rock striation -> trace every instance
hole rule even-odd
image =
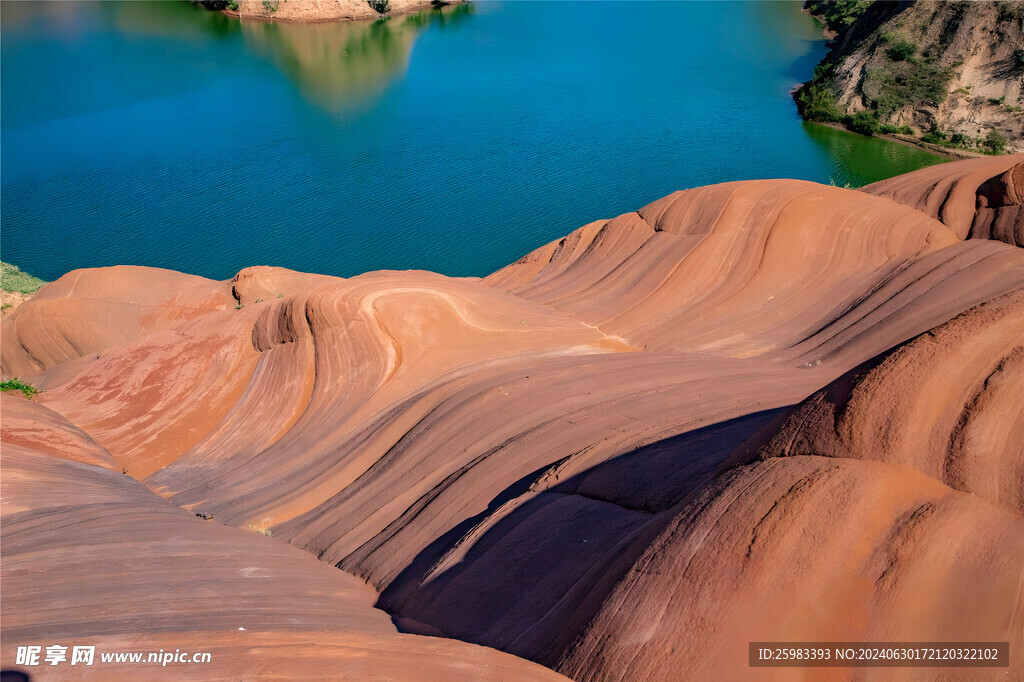
[[[344,279],[255,266],[224,283],[154,269],[125,267],[76,271],[47,286],[2,323],[0,368],[43,389],[33,400],[3,396],[3,664],[11,665],[14,646],[59,636],[130,648],[126,641],[211,651],[223,676],[545,679],[616,680],[746,676],[748,641],[1009,640],[1013,666],[1021,666],[1024,562],[1024,415],[1020,409],[1024,272],[1018,215],[1024,156],[946,163],[855,191],[792,180],[736,182],[673,193],[635,212],[586,225],[484,278],[450,278],[426,272],[376,272]]]
[[[182,679],[182,666],[101,664],[98,652],[208,652],[211,662],[183,666],[191,679],[475,679],[566,679],[540,666],[490,649],[449,640],[398,633],[385,612],[373,608],[375,594],[359,580],[314,559],[298,549],[260,534],[222,526],[168,504],[138,481],[121,473],[111,456],[90,437],[41,404],[4,394],[2,511],[3,527],[3,669],[15,668],[14,645],[95,646],[97,653],[92,667],[62,663],[53,671],[24,666],[24,673],[57,675],[61,679]]]
[[[1024,247],[1024,170],[1015,157],[999,158],[985,158],[959,163],[952,167],[957,170],[924,169],[866,186],[863,190],[871,194],[889,198],[922,211],[938,219],[955,231],[959,238],[992,239]]]

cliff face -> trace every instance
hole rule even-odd
[[[1024,2],[988,2],[920,1],[916,2],[807,2],[811,12],[820,12],[836,33],[832,50],[797,96],[803,114],[811,120],[842,121],[861,132],[903,132],[932,142],[988,152],[1024,150],[1024,114],[1022,92],[1024,85]]]
[[[1024,250],[1020,248],[1023,155],[938,165],[856,191],[789,179],[737,182],[677,192],[630,213],[586,225],[484,278],[451,278],[425,272],[376,272],[345,279],[253,266],[226,283],[145,267],[75,271],[50,284],[1,323],[0,370],[43,389],[32,399],[3,394],[0,522],[4,668],[13,667],[17,646],[64,640],[116,650],[187,649],[214,653],[201,676],[221,678],[562,679],[525,658],[578,680],[743,678],[749,641],[1010,641],[1011,671],[1024,664],[1021,580],[1024,552],[1021,384]],[[399,633],[374,600],[405,630],[446,635],[446,640]],[[836,669],[834,679],[858,679],[855,669]]]

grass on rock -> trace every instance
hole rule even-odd
[[[5,291],[26,294],[33,294],[47,282],[21,271],[18,267],[8,263],[4,263],[0,262],[0,289]]]
[[[22,391],[25,396],[29,398],[39,393],[38,389],[24,382],[17,378],[13,378],[13,379],[0,383],[0,391]]]

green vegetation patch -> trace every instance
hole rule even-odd
[[[936,106],[946,99],[949,82],[953,76],[953,69],[927,61],[919,61],[911,58],[887,63],[881,67],[869,71],[865,79],[863,87],[864,93],[871,99],[873,107],[883,117],[907,106],[913,106],[921,104]]]
[[[1000,22],[1007,22],[1012,21],[1018,17],[1021,13],[1021,9],[1017,3],[1007,2],[999,2],[997,6],[998,8],[998,18]]]
[[[973,137],[959,133],[950,133],[934,128],[923,136],[921,141],[942,146],[980,152],[991,155],[1000,155],[1006,153],[1008,140],[1006,136],[997,130],[990,131],[985,137]]]
[[[911,60],[917,54],[918,48],[916,44],[900,38],[893,42],[891,46],[887,49],[886,54],[892,61],[904,61]]]
[[[812,81],[803,86],[795,95],[798,108],[802,116],[808,120],[828,122],[842,122],[845,118],[844,113],[840,111],[836,101],[836,96],[830,87],[825,83]]]
[[[4,392],[11,391],[22,391],[27,398],[30,398],[39,392],[35,387],[23,382],[17,378],[13,378],[13,379],[0,383],[0,391]]]
[[[938,64],[938,45],[928,45],[923,49],[894,31],[885,31],[878,36],[878,44],[887,46],[883,53],[884,57],[867,72],[862,87],[871,107],[866,111],[850,113],[838,104],[835,86],[833,81],[838,60],[829,57],[815,68],[813,78],[798,90],[795,97],[800,113],[806,120],[840,123],[857,132],[868,135],[881,134],[913,134],[909,126],[888,124],[894,114],[909,106],[936,106],[946,99],[949,84],[954,75],[954,65],[946,67]],[[829,14],[837,21],[855,21],[871,6],[870,2],[823,2],[807,4],[809,9]]]
[[[810,13],[823,19],[829,28],[835,31],[841,31],[847,28],[852,24],[873,4],[872,0],[815,0],[804,4]]]
[[[11,264],[0,262],[0,289],[10,292],[15,292],[25,294],[33,294],[47,282],[42,280],[22,271],[17,267]]]
[[[926,33],[927,25],[921,27],[920,33],[909,32],[898,23],[890,30],[871,33],[868,26],[860,32],[860,24],[874,21],[875,13],[865,16],[856,27],[851,28],[874,3],[862,0],[834,1],[810,0],[804,5],[812,13],[825,19],[831,28],[841,33],[849,28],[848,37],[856,33],[867,34],[857,40],[874,40],[874,52],[860,85],[867,107],[865,111],[851,112],[841,104],[837,70],[844,59],[833,50],[814,70],[812,79],[800,87],[794,95],[799,112],[805,120],[841,124],[856,132],[867,135],[883,134],[913,136],[914,130],[902,123],[900,113],[908,108],[937,107],[947,99],[951,82],[964,61],[943,59],[944,51],[939,43],[917,44],[910,39]],[[993,131],[987,136],[974,138],[963,134],[931,130],[920,139],[925,142],[991,154],[1006,154],[1008,141],[1004,131]],[[986,99],[988,103],[1015,114],[1024,108],[1007,104],[1004,97]],[[1009,69],[1024,68],[1024,50],[1016,50],[1008,61]],[[1015,18],[1019,4],[1003,4],[1000,9],[1003,19],[1012,12]],[[960,95],[971,96],[971,85],[965,85],[956,90]]]
[[[238,11],[238,4],[237,0],[199,0],[199,4],[208,9],[215,10],[220,10],[229,9],[234,11]]]
[[[993,130],[985,138],[981,145],[988,154],[999,155],[1006,153],[1006,146],[1008,141],[1005,135],[997,131]]]

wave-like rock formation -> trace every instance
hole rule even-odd
[[[1024,247],[1024,169],[1014,156],[1000,159],[977,159],[956,164],[954,172],[947,166],[936,166],[875,183],[864,188],[866,192],[891,199],[918,209],[946,224],[961,238],[993,239]]]
[[[218,675],[335,677],[541,679],[561,673],[578,680],[734,678],[746,674],[748,641],[1008,640],[1015,667],[1024,643],[1024,418],[1020,409],[1024,253],[1013,238],[1024,158],[1017,156],[942,165],[856,191],[791,180],[738,182],[677,192],[628,215],[591,223],[481,280],[420,272],[379,272],[343,279],[257,266],[224,283],[165,271],[126,267],[76,271],[47,286],[2,324],[1,370],[44,389],[31,401],[5,395],[3,405],[3,664],[11,665],[15,646],[58,636],[125,648],[211,650]]]
[[[61,679],[151,679],[163,672],[167,679],[372,679],[412,679],[424,674],[432,679],[565,679],[551,671],[500,652],[455,641],[398,633],[385,612],[373,608],[375,595],[360,580],[314,560],[300,550],[259,534],[223,527],[167,503],[135,479],[121,473],[110,454],[86,434],[44,406],[4,394],[2,401],[3,418],[3,640],[5,669],[14,661],[14,645],[96,646],[98,652],[212,652],[211,663],[177,667],[102,664],[97,654],[92,667],[62,663],[57,669],[37,671]]]

